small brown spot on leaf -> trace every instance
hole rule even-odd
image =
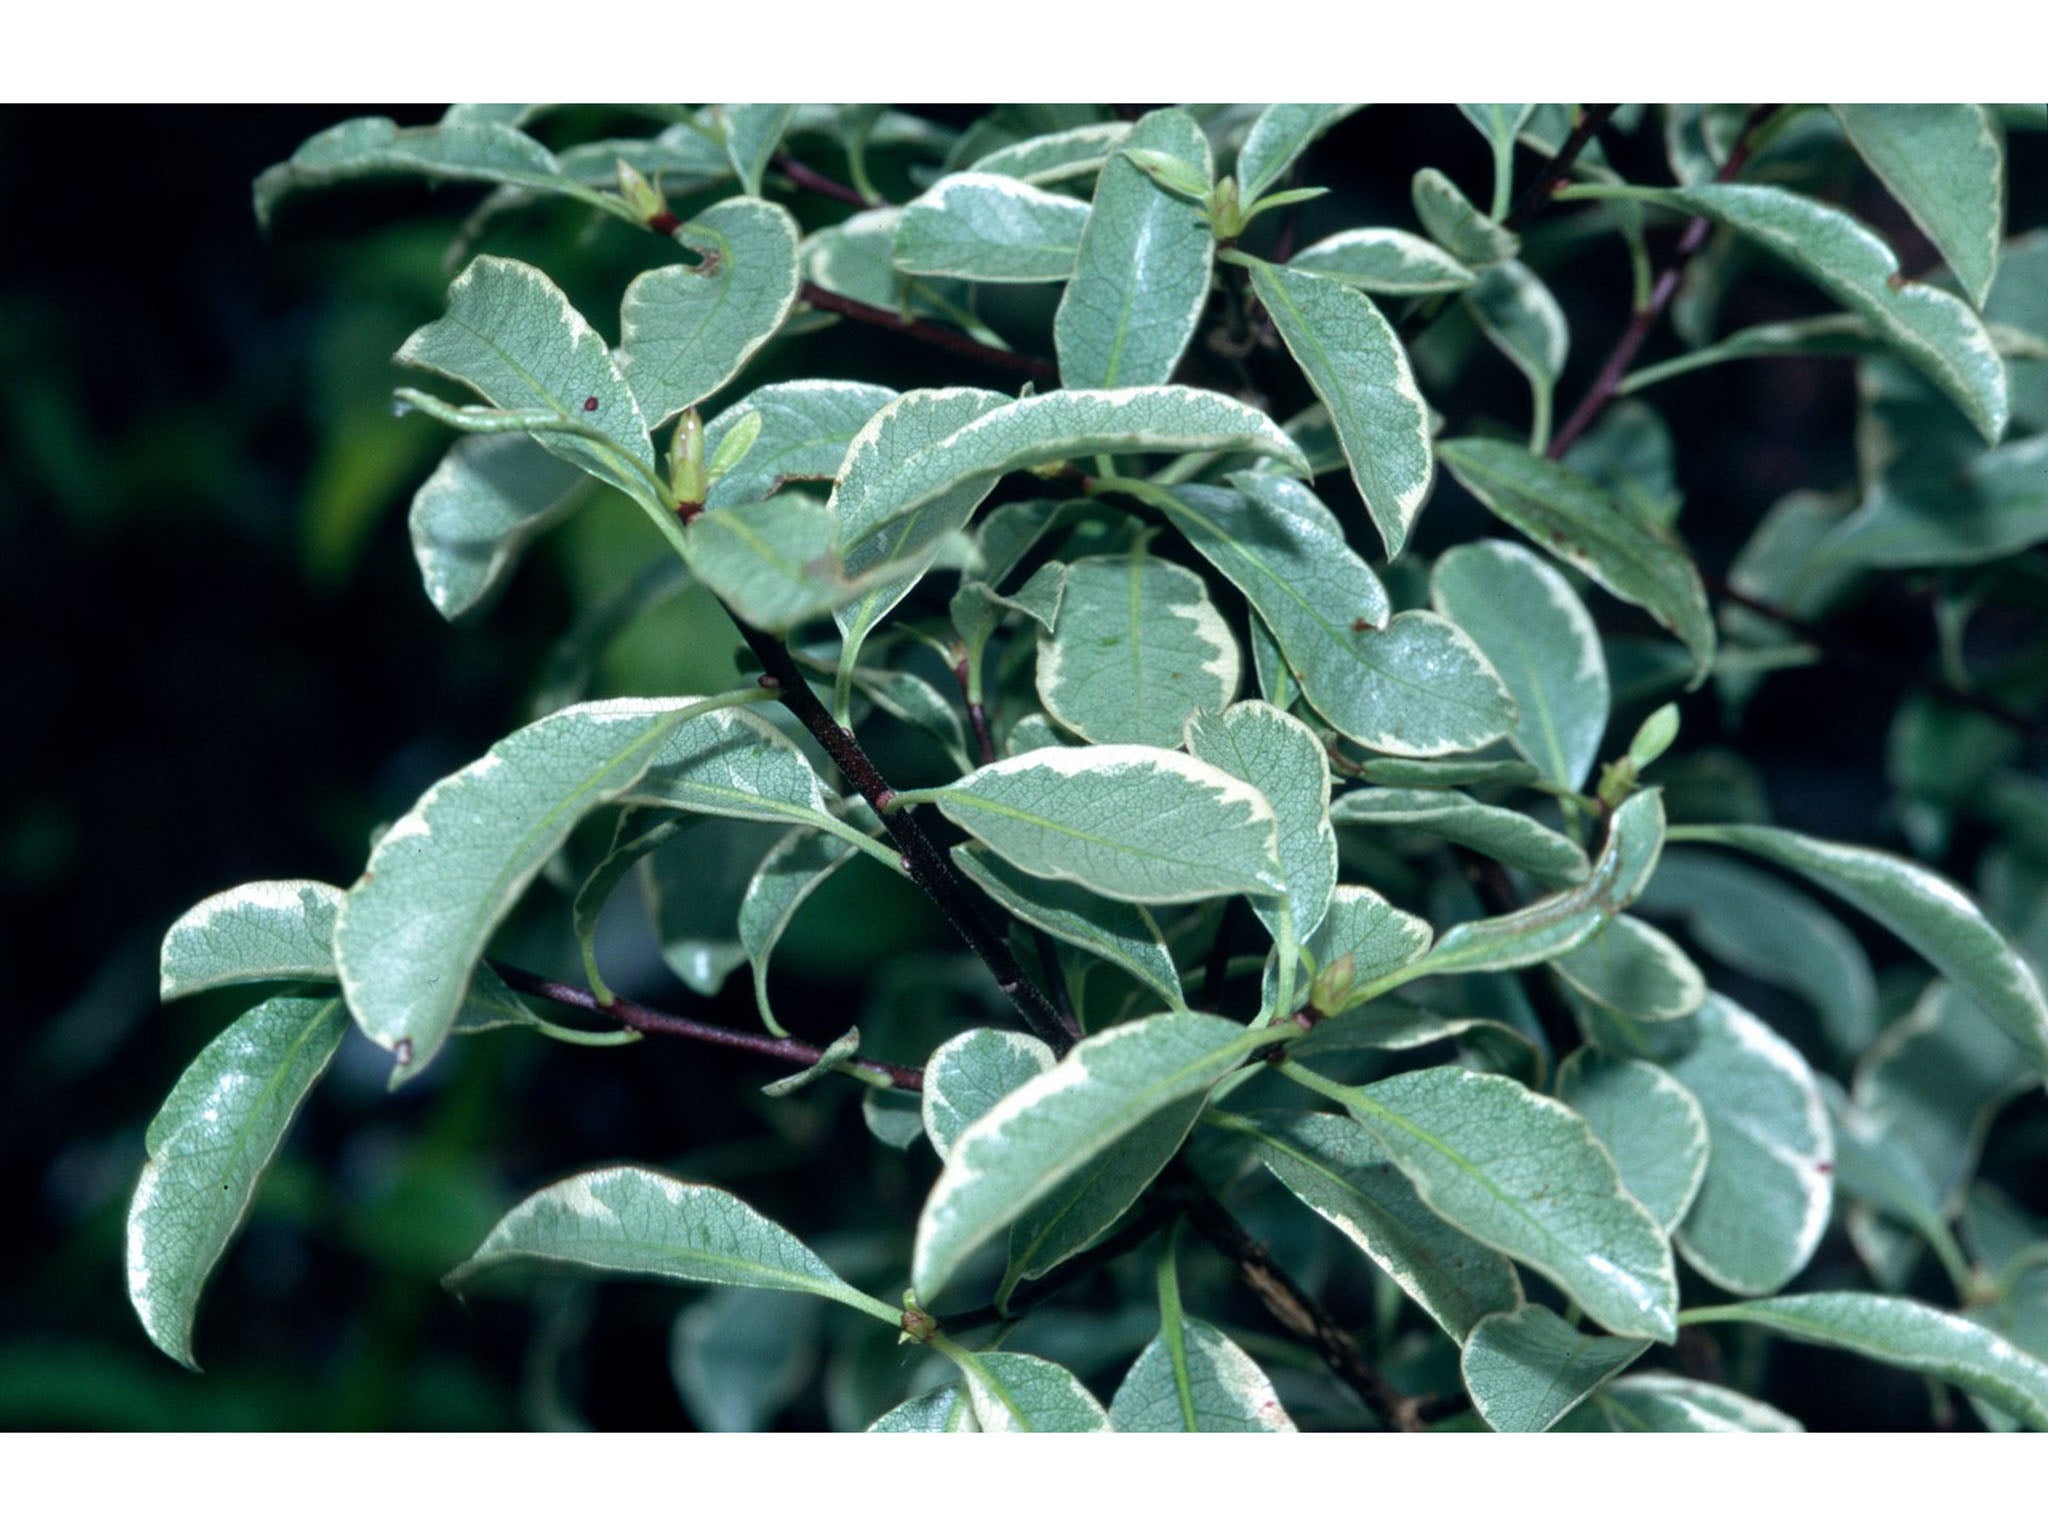
[[[592,395],[585,398],[582,409],[586,412],[595,412],[599,409],[600,403],[598,397]]]

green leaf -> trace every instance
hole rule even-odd
[[[1677,1284],[1669,1240],[1655,1218],[1624,1186],[1610,1157],[1586,1121],[1571,1109],[1502,1077],[1448,1066],[1409,1072],[1356,1089],[1330,1083],[1290,1063],[1281,1070],[1338,1101],[1374,1137],[1432,1210],[1482,1243],[1546,1275],[1594,1320],[1616,1334],[1671,1342],[1676,1336]]]
[[[895,232],[894,261],[900,270],[917,274],[1002,283],[1063,282],[1073,276],[1078,246],[1090,211],[1087,203],[1002,176],[970,171],[943,178],[905,208]]]
[[[954,1351],[953,1357],[962,1374],[975,1417],[985,1432],[1088,1433],[1109,1431],[1109,1415],[1070,1371],[1050,1361],[1018,1353]]]
[[[617,359],[651,429],[657,427],[727,384],[786,320],[798,290],[797,227],[786,210],[753,196],[726,200],[700,212],[676,231],[676,240],[698,254],[695,264],[676,264],[643,272],[627,287],[622,304],[622,339]]]
[[[1987,108],[1978,104],[1839,104],[1832,108],[1853,147],[1925,233],[1950,266],[1973,304],[1982,309],[1996,274],[2005,221],[2004,141]]]
[[[1484,334],[1529,381],[1534,401],[1532,448],[1539,449],[1548,442],[1554,388],[1563,371],[1569,352],[1569,331],[1564,314],[1548,287],[1521,262],[1508,260],[1489,267],[1462,300]]]
[[[1625,1184],[1669,1233],[1688,1212],[1705,1179],[1709,1155],[1709,1128],[1704,1109],[1690,1091],[1671,1074],[1649,1063],[1610,1056],[1582,1047],[1559,1064],[1556,1095],[1584,1117],[1613,1159]]]
[[[448,289],[446,315],[414,332],[395,356],[398,363],[429,370],[473,389],[494,407],[519,414],[521,429],[535,431],[540,446],[659,511],[653,477],[654,454],[647,422],[610,349],[545,273],[520,261],[483,255],[472,262]]]
[[[1892,465],[1851,515],[1834,524],[1810,554],[1808,573],[1850,567],[1891,568],[1977,564],[2024,550],[2048,538],[2048,434],[2041,434],[1969,456],[1958,464]]]
[[[1516,969],[1566,955],[1598,934],[1615,913],[1632,902],[1650,878],[1662,846],[1664,825],[1660,794],[1653,790],[1635,793],[1614,814],[1606,844],[1589,880],[1511,914],[1461,923],[1444,932],[1429,953],[1406,970],[1416,975]]]
[[[1340,885],[1333,888],[1326,919],[1307,944],[1319,974],[1333,964],[1348,959],[1351,965],[1355,985],[1362,986],[1407,965],[1427,950],[1433,933],[1425,920],[1395,907],[1368,887]]]
[[[2026,1051],[2037,1067],[2048,1063],[2048,1005],[2034,972],[1964,892],[1931,871],[1887,852],[1815,839],[1776,828],[1724,825],[1678,828],[1675,838],[1725,845],[1774,862],[1808,878],[1893,933],[1948,978]]]
[[[1258,263],[1250,267],[1253,288],[1331,419],[1357,487],[1391,558],[1401,553],[1435,479],[1428,412],[1400,339],[1369,297],[1353,287],[1294,268]]]
[[[571,906],[571,923],[593,991],[607,1000],[596,958],[595,930],[620,881],[636,866],[690,826],[688,818],[640,809],[628,809],[618,817],[608,850],[590,870],[575,891]]]
[[[1318,138],[1359,108],[1353,105],[1282,103],[1266,106],[1251,125],[1237,159],[1235,171],[1241,205],[1248,208],[1283,179],[1303,153]]]
[[[333,927],[342,892],[335,887],[312,881],[271,880],[247,883],[207,898],[178,918],[165,935],[160,952],[160,1000],[167,1002],[212,988],[258,981],[331,980],[334,976]]]
[[[1269,1379],[1250,1356],[1223,1332],[1199,1320],[1177,1316],[1169,1322],[1162,1318],[1162,1333],[1148,1345],[1122,1381],[1108,1410],[1112,1427],[1122,1433],[1181,1433],[1292,1432],[1295,1428]]]
[[[1927,284],[1904,280],[1895,255],[1883,240],[1850,214],[1778,187],[1720,184],[1672,190],[1636,188],[1582,188],[1584,195],[1622,195],[1645,199],[1723,224],[1750,239],[1805,274],[1840,304],[1864,316],[1899,352],[1951,398],[1989,444],[1998,442],[2008,419],[2008,383],[2005,367],[1981,319],[1962,301]]]
[[[791,123],[796,111],[795,106],[775,104],[720,105],[714,115],[722,130],[728,158],[748,196],[759,197],[766,171]]]
[[[1668,1066],[1671,1073],[1694,1096],[1706,1115],[1711,1148],[1704,1182],[1675,1239],[1680,1252],[1695,1269],[1723,1288],[1746,1296],[1780,1289],[1804,1268],[1824,1233],[1832,1203],[1834,1146],[1831,1124],[1811,1070],[1798,1052],[1759,1020],[1726,999],[1714,994],[1695,1017],[1699,1039],[1694,1049]]]
[[[1055,1059],[1049,1047],[1032,1036],[1011,1031],[983,1028],[964,1031],[945,1042],[931,1055],[924,1072],[922,1116],[926,1134],[942,1159],[948,1158],[964,1132],[1013,1091],[1052,1067]]]
[[[1803,1425],[1767,1404],[1722,1387],[1689,1378],[1654,1372],[1642,1372],[1607,1383],[1590,1402],[1558,1426],[1560,1432],[1597,1431],[1666,1433],[1735,1432],[1754,1433],[1802,1433]]]
[[[1627,1019],[1656,1023],[1685,1019],[1695,1013],[1708,997],[1703,976],[1680,947],[1657,929],[1624,912],[1592,939],[1553,963],[1557,974],[1583,997]]]
[[[1677,916],[1686,924],[1696,945],[1712,959],[1794,993],[1813,1009],[1830,1044],[1845,1057],[1860,1054],[1876,1036],[1878,1016],[1876,986],[1867,957],[1851,932],[1821,905],[1777,879],[1739,862],[1683,848],[1668,849],[1639,904],[1648,911]]]
[[[1041,186],[1096,176],[1130,134],[1131,124],[1114,121],[1088,124],[1027,138],[993,151],[970,164],[969,171],[1005,176]]]
[[[505,123],[465,121],[401,129],[389,118],[369,117],[348,120],[307,139],[288,160],[265,170],[254,184],[254,203],[259,224],[267,228],[279,202],[292,193],[367,177],[409,175],[441,180],[485,181],[533,190],[583,195],[583,186],[563,173],[554,155],[527,134]]]
[[[967,1393],[961,1386],[948,1384],[899,1405],[868,1426],[868,1433],[972,1433],[978,1431]]]
[[[1480,212],[1448,177],[1432,167],[1417,171],[1411,184],[1412,201],[1426,234],[1456,260],[1474,269],[1514,257],[1520,243],[1514,234]]]
[[[1220,709],[1237,695],[1243,658],[1226,622],[1210,601],[1202,579],[1184,567],[1140,553],[1125,556],[1090,556],[1067,565],[1064,597],[1051,635],[1037,646],[1036,683],[1039,698],[1055,721],[1086,740],[1104,743],[1134,742],[1157,747],[1179,746],[1188,716],[1201,709]]]
[[[709,816],[686,825],[642,864],[641,891],[652,916],[665,964],[688,987],[702,996],[716,996],[731,973],[747,962],[736,931],[736,913],[755,869],[784,834],[779,826]]]
[[[1294,943],[1304,943],[1321,927],[1338,874],[1337,842],[1330,818],[1331,781],[1327,754],[1319,738],[1306,725],[1264,702],[1248,701],[1220,711],[1202,711],[1190,716],[1186,725],[1187,746],[1194,755],[1258,789],[1273,807],[1277,819],[1279,856],[1291,914]],[[1281,933],[1275,898],[1251,897],[1253,909],[1270,933]]]
[[[1597,759],[1610,708],[1609,679],[1598,630],[1571,585],[1547,561],[1519,545],[1496,539],[1458,545],[1439,559],[1431,572],[1432,605],[1473,639],[1502,680],[1515,704],[1517,721],[1508,736],[1518,752],[1557,786],[1576,790],[1584,784]]]
[[[1252,1031],[1209,1014],[1163,1013],[1088,1038],[1053,1068],[1035,1077],[974,1122],[954,1145],[919,1219],[912,1281],[920,1298],[934,1299],[970,1253],[1045,1197],[1095,1155],[1172,1104],[1203,1096],[1261,1045],[1293,1030]]]
[[[1495,163],[1494,190],[1492,216],[1496,221],[1506,215],[1512,190],[1512,170],[1517,138],[1536,109],[1533,104],[1461,104],[1457,108],[1489,143]]]
[[[695,1429],[715,1433],[755,1433],[771,1428],[778,1413],[804,1390],[816,1366],[820,1308],[815,1298],[749,1290],[722,1290],[682,1308],[670,1333],[670,1372]]]
[[[1376,787],[1413,789],[1472,788],[1521,788],[1536,784],[1540,776],[1535,768],[1526,762],[1488,756],[1425,761],[1394,758],[1372,758],[1357,764],[1349,776]]]
[[[1222,771],[1183,754],[1139,746],[1048,747],[999,761],[940,789],[916,792],[1001,856],[1031,874],[1078,883],[1103,895],[1147,902],[1186,902],[1224,894],[1282,894],[1284,876],[1278,860],[1276,817],[1262,794]]]
[[[1479,801],[1456,790],[1387,788],[1369,788],[1346,792],[1331,805],[1330,818],[1336,825],[1381,826],[1410,829],[1458,844],[1554,885],[1587,880],[1592,870],[1582,849],[1575,843],[1525,814]]]
[[[1118,154],[1104,165],[1081,237],[1072,280],[1067,285],[1055,318],[1055,344],[1063,386],[1107,388],[1167,383],[1192,337],[1209,290],[1215,238],[1195,206],[1161,187],[1125,155],[1131,150],[1157,150],[1177,157],[1214,176],[1209,144],[1191,117],[1175,108],[1149,113],[1131,129]]]
[[[845,843],[806,829],[798,829],[785,836],[759,865],[740,902],[737,918],[738,935],[753,972],[756,1005],[765,1026],[775,1035],[787,1034],[776,1018],[769,999],[768,966],[774,948],[801,904],[854,855],[855,850]],[[855,1043],[859,1032],[851,1031]],[[851,1054],[852,1045],[841,1054]]]
[[[1695,662],[1695,680],[1704,677],[1714,658],[1715,630],[1699,573],[1675,535],[1630,504],[1617,500],[1584,475],[1507,443],[1470,438],[1439,444],[1439,457],[1463,485],[1492,512],[1621,599],[1642,608],[1685,643]]]
[[[588,482],[580,471],[527,438],[512,436],[476,436],[457,441],[413,498],[408,522],[414,551],[428,598],[445,618],[455,619],[475,609],[496,592],[531,541],[575,509]]]
[[[2048,1430],[2048,1365],[1975,1323],[1912,1300],[1854,1293],[1815,1293],[1692,1310],[1685,1314],[1687,1324],[1722,1322],[1749,1323],[1807,1344],[1842,1349],[1938,1380],[1980,1397],[2038,1430]]]
[[[1011,1229],[1003,1295],[1018,1281],[1040,1277],[1091,1246],[1123,1216],[1178,1151],[1202,1113],[1202,1098],[1190,1095],[1155,1112],[1090,1159],[1020,1215]]]
[[[1271,1111],[1252,1116],[1212,1115],[1218,1127],[1252,1139],[1266,1168],[1292,1193],[1356,1245],[1454,1339],[1463,1340],[1483,1316],[1520,1306],[1524,1295],[1512,1263],[1434,1213],[1361,1125],[1342,1116],[1294,1111]]]
[[[924,1136],[919,1096],[888,1088],[870,1086],[863,1095],[862,1104],[863,1119],[870,1133],[886,1145],[899,1150],[906,1150]]]
[[[1155,921],[1146,909],[1128,902],[1111,900],[1067,883],[1039,879],[972,845],[963,844],[951,850],[955,863],[991,900],[1023,922],[1112,963],[1156,993],[1171,1008],[1185,1007],[1177,967]]]
[[[757,389],[707,423],[704,434],[707,459],[718,453],[728,434],[750,415],[760,420],[759,435],[736,467],[714,481],[705,504],[711,510],[765,500],[790,480],[834,481],[854,437],[877,412],[897,398],[896,392],[882,386],[841,380],[803,380],[771,384]]]
[[[540,1268],[600,1272],[683,1283],[725,1285],[805,1293],[835,1301],[890,1323],[899,1321],[896,1311],[852,1288],[795,1236],[724,1190],[636,1167],[617,1165],[562,1180],[529,1196],[500,1220],[471,1257],[443,1280],[451,1290]]]
[[[642,779],[628,789],[629,802],[707,815],[812,826],[842,837],[850,830],[827,810],[824,787],[810,761],[787,735],[743,706],[712,709],[678,725],[661,745]]]
[[[196,1371],[192,1340],[195,1315],[204,1285],[251,1206],[255,1191],[305,1097],[326,1069],[349,1026],[348,1012],[332,994],[309,997],[275,997],[255,1006],[207,1046],[183,1073],[145,1133],[148,1159],[130,1203],[127,1222],[127,1283],[130,1300],[151,1340],[169,1356]]]
[[[845,576],[837,551],[840,525],[827,506],[812,498],[792,491],[749,505],[705,511],[690,521],[682,541],[692,573],[747,624],[772,633],[785,633],[803,621],[841,609],[859,588]]]
[[[1393,228],[1361,228],[1333,235],[1302,250],[1287,263],[1290,268],[1376,293],[1399,295],[1427,295],[1459,292],[1479,281],[1476,273],[1438,246],[1410,232]]]
[[[363,876],[345,895],[335,928],[334,957],[349,1007],[365,1034],[399,1057],[394,1083],[418,1073],[435,1055],[460,1009],[469,978],[494,928],[584,815],[621,795],[638,781],[666,746],[689,699],[621,700],[572,706],[504,738],[483,758],[439,781],[376,843]]]
[[[1534,1303],[1483,1319],[1464,1342],[1460,1371],[1474,1406],[1492,1428],[1503,1433],[1536,1433],[1549,1429],[1611,1377],[1629,1365],[1648,1348],[1648,1340],[1600,1337],[1583,1334],[1547,1307]]]

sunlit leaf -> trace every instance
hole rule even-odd
[[[1625,1184],[1667,1231],[1675,1228],[1691,1206],[1705,1178],[1709,1153],[1708,1122],[1697,1098],[1671,1074],[1649,1063],[1608,1056],[1582,1048],[1558,1066],[1556,1095],[1583,1116],[1612,1156]]]
[[[894,261],[905,272],[983,282],[1055,282],[1070,279],[1090,205],[1080,200],[1043,190],[1023,181],[977,171],[946,176],[907,206],[896,228]]]
[[[178,918],[165,935],[159,955],[160,1000],[167,1002],[215,987],[259,981],[330,981],[334,976],[333,929],[342,891],[319,882],[273,880],[247,883],[207,898]]]
[[[1547,1430],[1612,1376],[1632,1363],[1648,1346],[1648,1340],[1601,1337],[1584,1334],[1548,1308],[1534,1303],[1483,1319],[1464,1342],[1460,1371],[1475,1407],[1490,1426],[1501,1433],[1533,1433]]]

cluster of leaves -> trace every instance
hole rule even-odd
[[[399,402],[463,433],[413,501],[411,531],[429,598],[450,619],[481,609],[533,539],[596,493],[636,504],[675,553],[576,638],[563,674],[684,580],[716,597],[754,657],[757,684],[706,697],[578,699],[572,686],[386,829],[353,887],[263,880],[202,901],[164,941],[162,996],[258,985],[265,995],[196,1059],[154,1123],[128,1226],[129,1292],[152,1339],[189,1365],[196,1304],[292,1119],[352,1027],[391,1054],[396,1088],[470,1033],[525,1028],[574,1047],[674,1035],[795,1065],[765,1092],[817,1095],[853,1079],[869,1131],[931,1185],[917,1222],[838,1265],[731,1193],[646,1167],[606,1167],[543,1188],[509,1212],[448,1283],[463,1289],[549,1267],[782,1292],[838,1303],[924,1359],[878,1430],[1279,1430],[1303,1423],[1584,1430],[1796,1430],[1782,1410],[1652,1350],[1709,1325],[1858,1352],[1961,1392],[1987,1424],[2048,1426],[2048,1230],[1977,1173],[1991,1116],[2048,1070],[2048,857],[2042,786],[2021,769],[2045,637],[1986,676],[1965,664],[1968,621],[2036,578],[2007,557],[2048,535],[2048,239],[2005,236],[2004,134],[2045,124],[1980,108],[1465,108],[1497,167],[1489,205],[1423,167],[1409,227],[1350,228],[1295,251],[1296,161],[1353,107],[996,113],[959,132],[882,108],[654,108],[655,132],[547,147],[541,109],[459,108],[430,128],[358,119],[321,134],[257,183],[259,216],[306,188],[397,174],[489,184],[464,248],[549,198],[586,204],[662,253],[622,290],[616,347],[532,264],[476,254],[397,358],[467,393],[401,388]],[[1820,623],[1896,568],[1941,572],[1947,674],[1902,702],[1895,736],[1900,825],[1929,861],[1978,846],[1980,901],[1918,862],[1765,824],[1735,767],[1677,754],[1681,697],[1706,685],[1734,712],[1769,671],[1813,663]],[[1683,542],[1669,437],[1640,394],[1673,375],[1744,357],[1852,353],[1863,384],[1856,489],[1789,497],[1741,550],[1719,615]],[[862,854],[942,903],[992,983],[912,1028],[786,1029],[767,989],[771,954],[803,902]],[[1638,270],[1637,324],[1578,412],[1552,430],[1569,330],[1520,233],[1539,214],[1625,244]],[[677,976],[707,995],[749,968],[761,1029],[703,1026],[618,998],[598,972],[596,923],[635,871]],[[935,388],[800,377],[733,392],[750,363],[837,316],[935,343]],[[1433,323],[1460,316],[1528,378],[1529,426],[1444,433],[1462,360]],[[1798,187],[1852,156],[1868,164],[1948,264],[1912,281],[1876,232]],[[1227,1209],[1280,1194],[1274,1251],[1369,1276],[1384,1304],[1368,1353]],[[1063,1281],[1111,1265],[1138,1275],[1137,1328],[1044,1334],[1038,1354],[1005,1347]],[[553,886],[565,890],[584,985],[537,977],[489,958],[507,914]],[[1757,250],[1795,269],[1840,309],[1715,336],[1715,305]],[[1205,1309],[1255,1271],[1285,1338],[1223,1329],[1186,1311],[1179,1261],[1196,1236],[1230,1262],[1200,1273]],[[1418,553],[1439,466],[1512,532]],[[1837,1221],[1867,1269],[1863,1288],[1793,1289]],[[1662,130],[1669,182],[1624,181],[1601,138]],[[892,783],[873,754],[900,737],[954,764],[945,783]],[[1289,366],[1306,408],[1276,422],[1244,359]],[[1783,1031],[1709,984],[1697,955],[1787,1007]],[[1636,345],[1672,303],[1685,352],[1628,373]],[[1955,1293],[1945,1309],[1911,1295],[1929,1254]],[[1910,960],[1877,978],[1863,943],[1883,930]],[[1666,210],[1689,221],[1662,274],[1650,258]],[[1335,510],[1354,493],[1372,532],[1362,554]],[[1022,395],[949,382],[1007,369]],[[683,1333],[750,1327],[729,1309]]]

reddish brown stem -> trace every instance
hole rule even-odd
[[[828,176],[783,152],[775,156],[773,161],[774,167],[799,188],[863,210],[887,206],[870,200],[855,188]]]
[[[989,366],[1044,379],[1057,378],[1057,366],[1049,360],[985,344],[956,331],[835,293],[808,280],[801,285],[801,300],[815,308],[829,311],[866,324],[914,338],[930,345]]]

